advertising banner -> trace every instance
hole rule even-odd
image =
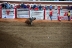
[[[60,16],[64,16],[65,13],[69,11],[67,9],[63,9],[61,10],[60,11]]]
[[[30,11],[30,17],[36,17],[37,20],[43,20],[44,18],[44,10],[37,11],[31,10]]]
[[[2,18],[15,18],[14,9],[2,9]]]
[[[27,9],[17,9],[17,18],[29,18],[29,10]]]

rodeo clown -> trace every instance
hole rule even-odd
[[[29,18],[24,22],[28,25],[32,25],[32,21],[36,20],[36,18],[34,17],[30,18]]]

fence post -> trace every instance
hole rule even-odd
[[[17,17],[17,7],[15,5],[14,10],[14,14],[16,20]]]
[[[60,16],[60,8],[58,8],[58,13]]]
[[[0,18],[2,18],[2,6],[0,6]]]
[[[46,11],[44,7],[44,19],[45,21],[45,16],[46,12],[45,14]]]
[[[29,6],[29,19],[30,17],[30,10],[31,10]]]
[[[60,10],[60,6],[58,6],[58,21],[61,21]]]

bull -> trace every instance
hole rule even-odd
[[[32,22],[37,19],[34,17],[30,18],[29,18],[24,22],[28,25],[32,25]]]

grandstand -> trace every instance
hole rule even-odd
[[[23,3],[18,1],[18,2],[15,1],[15,2],[11,2],[11,1],[9,1],[6,3],[6,2],[4,2],[2,3],[2,1],[1,2],[2,11],[1,12],[3,13],[1,14],[1,18],[6,18],[6,16],[7,16],[7,18],[29,18],[29,17],[36,17],[39,20],[40,19],[42,20],[44,19],[44,20],[50,20],[50,18],[49,18],[49,9],[51,9],[52,8],[53,11],[53,20],[58,20],[58,12],[61,12],[59,14],[60,14],[59,16],[62,16],[61,18],[62,18],[62,20],[67,20],[67,15],[64,15],[66,11],[67,12],[68,10],[70,10],[70,14],[72,12],[72,5],[71,5],[72,3],[71,2],[25,2]],[[9,12],[11,13],[7,16],[6,12],[8,11]],[[4,5],[7,4],[7,5]],[[30,3],[32,3],[30,4]],[[52,4],[50,5],[50,4]],[[51,7],[51,6],[53,6]],[[45,10],[44,9],[45,8]],[[55,10],[55,9],[57,9]],[[60,9],[60,11],[59,10]],[[16,10],[14,11],[14,10]],[[37,13],[37,12],[39,12]],[[39,14],[39,13],[41,13]],[[72,14],[71,15],[72,16]],[[57,5],[56,4],[57,4]],[[16,8],[16,9],[15,9]],[[8,10],[9,10],[9,11]],[[56,13],[56,14],[55,14]],[[72,17],[71,18],[72,18]]]

